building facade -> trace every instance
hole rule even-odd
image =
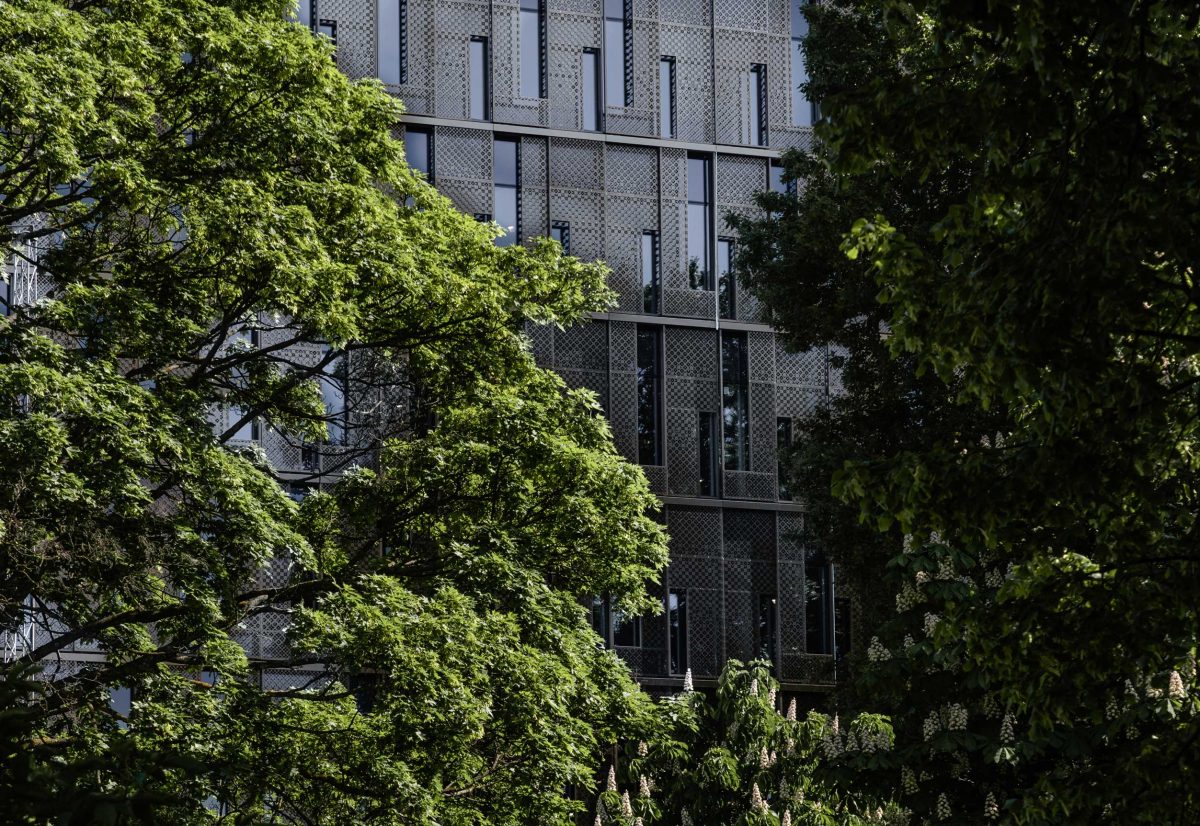
[[[607,261],[618,303],[611,311],[569,330],[529,329],[536,360],[599,397],[621,454],[641,466],[660,499],[671,538],[671,562],[661,584],[662,615],[626,618],[597,596],[592,609],[595,628],[622,655],[645,685],[675,686],[688,669],[701,682],[716,675],[725,659],[770,658],[786,687],[799,690],[832,684],[836,652],[850,644],[849,602],[834,596],[834,570],[799,540],[803,512],[779,481],[780,448],[791,442],[794,421],[839,387],[827,350],[789,353],[766,322],[759,304],[735,284],[729,266],[739,243],[725,216],[757,214],[756,194],[783,187],[778,153],[811,146],[814,108],[798,88],[806,79],[801,41],[807,31],[799,0],[303,0],[299,19],[334,42],[338,66],[351,77],[377,77],[405,104],[402,132],[410,161],[462,210],[502,226],[501,245],[552,235],[575,257]]]

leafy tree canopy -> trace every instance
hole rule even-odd
[[[665,535],[648,514],[656,503],[639,471],[618,458],[595,400],[533,365],[522,324],[569,324],[608,304],[604,268],[565,257],[553,242],[497,249],[494,229],[459,213],[406,165],[393,131],[401,109],[373,82],[352,83],[334,69],[329,47],[286,19],[285,3],[193,0],[19,0],[0,4],[0,242],[13,277],[8,316],[0,322],[0,614],[12,644],[0,669],[0,792],[9,818],[27,822],[145,822],[498,823],[564,822],[570,785],[592,786],[600,747],[649,713],[645,700],[615,657],[597,648],[578,598],[606,592],[633,612],[651,607],[643,586],[665,563]],[[294,502],[273,463],[297,466],[302,455],[342,479]],[[79,645],[105,652],[82,664],[58,656]],[[109,702],[111,690],[133,688],[129,714]],[[245,439],[257,427],[272,454]],[[337,386],[344,411],[322,401]]]
[[[1003,819],[1021,823],[1186,823],[1196,807],[1196,462],[1195,283],[1198,105],[1190,86],[1200,66],[1197,10],[1186,3],[963,4],[937,2],[832,3],[810,9],[811,92],[822,102],[821,145],[814,160],[792,159],[805,190],[794,205],[777,204],[783,229],[772,243],[769,223],[743,267],[801,347],[831,341],[847,347],[846,396],[815,417],[800,449],[818,537],[872,564],[863,575],[885,574],[896,603],[876,604],[876,632],[858,688],[861,701],[895,715],[901,799],[926,817],[961,823]]]

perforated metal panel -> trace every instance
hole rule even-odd
[[[618,308],[624,311],[641,313],[644,308],[640,251],[643,232],[659,230],[658,163],[656,149],[608,144],[605,154],[605,174],[606,230],[605,259],[613,271],[608,284],[618,292]]]
[[[672,538],[672,561],[666,577],[671,589],[687,589],[688,605],[688,661],[693,673],[699,676],[716,676],[724,659],[724,602],[721,573],[722,561],[722,545],[721,510],[717,508],[672,507],[667,509],[667,525]]]
[[[376,45],[376,26],[377,12],[375,0],[321,0],[316,4],[320,20],[335,20],[337,37],[336,58],[338,69],[351,78],[370,78],[379,76]]]
[[[548,0],[548,22],[550,34],[548,48],[549,124],[555,129],[582,129],[584,96],[582,86],[581,60],[584,49],[601,49],[602,43],[601,0]]]
[[[460,210],[469,214],[491,214],[493,181],[492,166],[492,134],[488,131],[454,127],[437,127],[435,137],[435,159],[436,181],[439,191],[451,199]]]
[[[628,460],[636,463],[638,458],[637,429],[637,358],[636,325],[632,323],[614,321],[609,324],[609,369],[610,395],[609,418],[617,451]]]
[[[666,378],[668,487],[672,494],[699,496],[700,465],[698,420],[700,411],[718,413],[721,408],[719,381],[720,369],[718,340],[716,331],[691,328],[668,328],[666,332]]]
[[[435,0],[407,0],[405,30],[397,35],[406,37],[406,47],[408,58],[406,62],[406,82],[392,89],[404,103],[406,111],[411,114],[430,115],[435,113],[435,80],[437,64],[435,60]]]
[[[738,235],[729,225],[728,220],[730,216],[753,219],[762,217],[762,211],[755,202],[756,197],[766,189],[767,173],[767,162],[762,158],[740,156],[722,153],[718,155],[716,174],[717,185],[718,237],[733,239],[736,247]],[[736,320],[760,321],[762,316],[761,302],[738,284],[735,288]]]

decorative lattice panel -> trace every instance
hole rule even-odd
[[[407,0],[406,27],[407,36],[406,45],[408,56],[406,81],[393,89],[404,103],[406,112],[419,115],[430,115],[435,113],[434,97],[435,79],[435,0]]]
[[[491,213],[493,184],[492,161],[492,135],[489,131],[451,127],[438,127],[435,137],[435,167],[439,191],[451,199],[460,210],[469,214]]]
[[[624,322],[610,322],[609,327],[610,334],[609,345],[610,392],[608,414],[615,444],[619,453],[631,462],[637,462],[638,455],[637,434],[637,381],[636,324]]]
[[[608,325],[604,322],[592,322],[580,324],[563,330],[554,330],[553,353],[553,367],[570,386],[587,388],[596,393],[601,405],[607,411],[609,407],[608,354]]]
[[[698,417],[700,411],[719,412],[721,406],[718,378],[720,374],[718,338],[715,331],[693,328],[666,328],[666,381],[668,478],[670,492],[679,495],[699,495],[700,470]]]
[[[751,83],[750,64],[768,64],[768,37],[764,32],[718,28],[715,33],[715,51],[716,75],[713,81],[722,103],[716,109],[716,133],[718,142],[733,144],[751,144],[753,135],[751,120],[756,92]],[[766,79],[768,91],[768,118],[770,114],[769,90],[774,86],[780,86],[783,79],[768,65]]]
[[[714,89],[712,79],[712,31],[707,22],[708,10],[706,4],[696,3],[691,0],[675,0],[661,3],[663,22],[659,28],[660,53],[676,57],[676,123],[678,139],[698,143],[712,143],[714,139],[713,119],[714,103]],[[678,20],[681,22],[664,22],[668,20]]]
[[[374,0],[320,0],[315,4],[320,20],[335,20],[337,33],[336,61],[339,69],[350,78],[372,78],[378,76],[378,69],[376,45],[376,9]]]
[[[443,117],[463,119],[469,115],[469,43],[472,36],[491,37],[489,4],[486,0],[437,0],[434,20],[435,113]],[[494,58],[496,53],[494,48],[490,50]]]
[[[526,136],[520,139],[521,165],[521,232],[523,240],[549,234],[549,203],[547,191],[547,139]]]
[[[548,50],[549,122],[552,127],[563,129],[581,129],[584,98],[582,84],[581,57],[584,49],[601,49],[602,42],[601,0],[551,0],[548,4],[549,46]]]
[[[658,173],[657,152],[650,148],[608,145],[605,152],[606,248],[605,260],[613,270],[609,283],[618,293],[619,309],[629,312],[644,312],[640,248],[643,232],[659,230]]]

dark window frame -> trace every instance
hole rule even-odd
[[[582,89],[581,101],[582,113],[581,129],[584,131],[603,132],[605,124],[604,114],[603,85],[603,75],[604,67],[601,53],[599,49],[588,47],[581,50],[581,73],[580,77]],[[584,60],[590,60],[592,67],[592,81],[590,85],[585,82],[586,76],[584,69]],[[595,120],[594,128],[589,128],[587,117],[589,109]],[[590,93],[595,103],[593,107],[588,107],[588,99]]]
[[[729,237],[717,237],[717,281],[719,318],[727,320],[734,320],[737,316],[737,287],[733,264],[736,247],[736,239]],[[728,251],[723,271],[722,253],[723,244]]]
[[[514,191],[515,210],[513,234],[513,239],[510,245],[517,245],[521,243],[523,218],[521,187],[522,175],[522,142],[518,136],[502,134],[494,134],[493,139],[493,160],[495,151],[495,145],[502,142],[513,144],[515,157],[514,183],[501,183],[497,180],[493,163],[493,219],[496,215],[497,191],[502,188]]]
[[[527,12],[534,12],[537,16],[537,32],[538,98],[543,99],[548,98],[548,79],[547,4],[546,0],[522,0],[518,5],[518,25],[523,27],[523,21],[520,16]],[[518,80],[521,97],[528,98],[522,85],[525,79],[522,75]],[[518,44],[523,44],[523,30],[518,33]],[[520,68],[520,59],[517,66]]]

